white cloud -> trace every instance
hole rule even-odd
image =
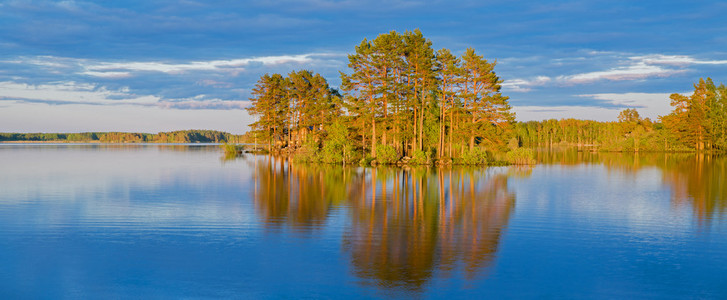
[[[0,128],[5,131],[12,132],[76,132],[99,131],[153,132],[193,129],[202,129],[219,130],[237,134],[247,132],[247,124],[253,122],[252,118],[243,110],[205,109],[198,110],[186,109],[168,109],[157,106],[145,106],[123,105],[114,106],[104,105],[91,105],[73,104],[52,106],[40,103],[33,103],[6,101],[9,105],[0,110]]]
[[[116,90],[110,90],[105,87],[87,83],[67,82],[61,82],[37,85],[11,82],[0,82],[0,100],[37,103],[56,104],[117,105],[129,105],[175,109],[243,109],[249,105],[249,101],[241,100],[226,100],[215,98],[210,99],[205,95],[199,95],[190,98],[174,99],[163,99],[157,96],[149,95],[133,95],[128,88],[124,88]]]
[[[515,112],[518,121],[539,121],[549,119],[556,119],[573,118],[603,121],[615,121],[620,111],[618,108],[610,108],[587,106],[513,106],[512,110]]]
[[[566,75],[555,76],[550,83],[561,85],[574,85],[591,83],[604,80],[615,81],[641,80],[651,78],[666,77],[689,71],[688,67],[694,65],[727,65],[727,60],[704,60],[685,55],[673,55],[653,54],[638,56],[627,56],[624,54],[616,54],[609,52],[591,52],[590,55],[595,56],[605,55],[612,58],[615,54],[615,59],[619,60],[620,66],[610,68],[603,70]],[[543,81],[542,78],[551,79],[551,77],[543,76],[539,76],[534,79],[515,79],[507,80],[503,83],[503,87],[515,92],[530,92],[532,87],[542,86],[550,81]],[[559,65],[559,59],[552,60],[553,65]]]
[[[601,94],[590,94],[578,95],[579,97],[590,98],[603,101],[607,104],[613,105],[619,107],[603,107],[578,105],[570,106],[514,106],[512,110],[516,112],[518,121],[570,118],[587,119],[601,121],[616,121],[619,113],[626,108],[633,108],[637,110],[641,117],[657,120],[659,116],[668,115],[672,109],[670,105],[670,93],[603,93]]]
[[[2,61],[6,63],[34,65],[57,70],[71,68],[76,69],[78,74],[94,77],[113,78],[129,77],[134,75],[134,72],[156,72],[170,74],[180,74],[197,71],[220,72],[231,74],[236,74],[245,71],[245,67],[255,64],[260,64],[264,66],[272,66],[286,64],[311,64],[315,62],[331,64],[324,59],[342,55],[334,53],[307,53],[309,54],[267,56],[222,60],[193,61],[176,63],[153,61],[140,62],[138,61],[112,62],[49,56],[25,57]]]
[[[510,91],[517,92],[527,92],[531,91],[531,87],[538,86],[542,86],[546,84],[551,81],[551,78],[546,76],[538,76],[533,79],[528,80],[522,79],[518,79],[506,80],[502,83],[502,87]]]
[[[671,55],[651,54],[653,55],[636,56],[628,57],[632,60],[638,62],[642,62],[646,64],[675,65],[680,66],[696,64],[715,65],[727,64],[727,60],[701,60],[694,58],[690,56],[682,55]]]
[[[79,74],[81,74],[90,76],[94,77],[111,78],[126,78],[131,76],[131,72],[118,72],[110,71],[106,72],[90,71],[85,71]]]
[[[146,95],[140,96],[130,94],[128,89],[110,90],[105,87],[87,83],[67,82],[62,82],[34,85],[22,83],[10,82],[0,82],[0,99],[30,102],[41,102],[59,104],[69,104],[73,103],[80,104],[106,105],[111,104],[156,105],[160,98],[155,96]]]
[[[603,93],[601,94],[594,94],[578,95],[581,97],[591,98],[605,101],[611,104],[636,109],[642,117],[647,117],[655,120],[660,116],[668,115],[671,112],[672,108],[670,104],[671,101],[669,97],[672,93]]]
[[[171,100],[162,100],[156,105],[163,108],[176,109],[244,109],[250,105],[250,101],[244,100],[225,100],[214,98],[216,99],[208,99],[203,95],[199,95],[195,97],[170,101]]]
[[[671,69],[654,65],[650,65],[644,62],[638,62],[638,63],[622,67],[613,68],[605,71],[598,71],[565,76],[560,76],[556,79],[560,82],[567,84],[577,84],[588,83],[603,80],[621,81],[626,80],[644,79],[651,77],[664,77],[683,72],[687,70]]]

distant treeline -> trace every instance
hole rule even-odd
[[[116,143],[237,143],[242,142],[242,136],[219,131],[209,130],[181,130],[183,131],[161,132],[155,134],[145,133],[117,132],[95,132],[73,133],[0,133],[0,141],[35,141],[44,142],[48,141],[67,142],[93,142]]]
[[[727,87],[722,84],[717,86],[709,78],[701,80],[694,85],[694,93],[690,96],[671,94],[671,104],[674,108],[671,113],[656,120],[641,117],[635,109],[627,109],[621,112],[617,122],[602,122],[587,120],[568,119],[522,122],[516,123],[515,134],[520,144],[525,147],[551,147],[559,144],[572,146],[591,147],[603,151],[622,151],[627,152],[650,151],[709,151],[722,152],[727,151]]]

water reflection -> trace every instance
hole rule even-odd
[[[695,298],[726,299],[724,276],[727,272],[727,229],[724,181],[727,167],[725,157],[642,153],[635,155],[612,153],[552,154],[553,161],[530,168],[448,169],[426,168],[407,169],[346,167],[325,165],[294,165],[285,160],[249,155],[221,162],[222,150],[217,146],[164,147],[137,145],[118,147],[0,145],[0,293],[15,298],[134,298],[144,294],[157,298],[472,298],[614,298]]]
[[[670,185],[673,192],[672,199],[675,204],[691,203],[694,213],[701,223],[709,224],[711,220],[720,218],[725,215],[727,204],[727,157],[718,157],[707,155],[694,155],[685,159],[678,160],[674,159],[666,159],[662,161],[664,171],[663,176],[664,183]]]
[[[706,226],[710,225],[712,220],[722,218],[727,211],[727,167],[727,156],[706,154],[680,153],[598,153],[578,151],[574,148],[561,151],[542,151],[538,153],[538,161],[547,164],[558,164],[564,166],[585,164],[603,164],[607,170],[619,172],[635,176],[639,171],[649,168],[657,168],[662,175],[662,183],[670,188],[672,192],[671,198],[674,206],[690,206],[699,224]]]
[[[259,216],[265,225],[271,227],[278,227],[285,224],[292,226],[297,231],[320,227],[324,224],[332,206],[338,204],[346,198],[347,176],[351,176],[352,170],[336,166],[315,165],[303,167],[294,167],[285,159],[268,156],[259,158],[254,161],[255,174],[254,172],[255,183],[253,199]]]
[[[493,168],[489,169],[393,168],[349,168],[325,165],[295,165],[280,159],[267,157],[256,160],[254,197],[259,215],[269,227],[290,226],[298,230],[317,228],[326,222],[330,210],[335,207],[348,209],[348,224],[343,235],[343,248],[350,258],[353,271],[363,284],[380,287],[393,291],[418,292],[434,277],[446,278],[459,273],[469,280],[485,273],[495,258],[501,236],[514,209],[515,195],[508,188],[508,175],[529,176],[530,169]]]

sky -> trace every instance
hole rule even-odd
[[[81,1],[0,1],[0,132],[63,132],[118,131],[149,132],[205,128],[243,134],[254,119],[246,113],[252,88],[261,75],[305,69],[322,74],[334,88],[340,84],[339,70],[348,74],[347,57],[364,38],[371,39],[384,32],[420,29],[436,50],[444,47],[459,55],[470,47],[490,61],[498,61],[495,71],[503,81],[503,94],[509,97],[518,121],[571,118],[614,121],[622,109],[635,108],[642,116],[655,119],[670,112],[670,93],[690,94],[699,78],[710,77],[718,84],[727,81],[727,2],[709,1],[401,1],[270,0],[266,1],[177,0]]]

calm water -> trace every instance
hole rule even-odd
[[[533,168],[373,169],[296,165],[258,155],[224,161],[215,146],[0,145],[0,298],[300,298],[370,298],[393,297],[436,298],[727,298],[727,159],[692,155],[615,155],[580,153],[557,153],[540,156],[544,163]]]

